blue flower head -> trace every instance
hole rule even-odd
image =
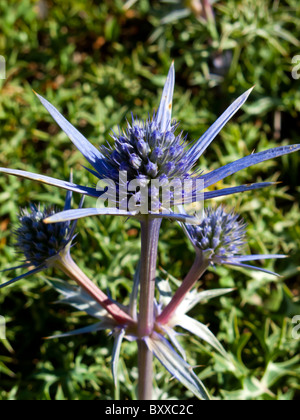
[[[114,142],[112,146],[100,148],[106,160],[106,168],[100,173],[108,178],[113,179],[117,184],[119,181],[119,170],[127,172],[128,181],[139,179],[149,181],[153,179],[161,181],[165,179],[171,180],[175,178],[185,179],[190,178],[189,171],[194,164],[189,165],[186,159],[186,148],[187,144],[181,133],[176,135],[177,124],[175,122],[171,125],[167,127],[163,127],[160,123],[155,113],[153,119],[149,119],[145,122],[132,118],[132,124],[128,124],[127,129],[117,135],[113,133],[112,137]]]
[[[197,224],[193,225],[187,224],[181,224],[198,254],[200,253],[204,259],[208,260],[212,264],[221,264],[237,266],[265,272],[269,274],[277,275],[267,270],[257,267],[245,265],[244,262],[249,261],[278,258],[285,258],[285,255],[243,255],[246,247],[246,225],[243,219],[233,211],[227,212],[223,206],[220,206],[215,209],[211,208],[204,209],[203,215]]]
[[[199,249],[207,257],[212,261],[217,263],[240,254],[244,250],[246,241],[246,226],[243,220],[239,220],[239,216],[233,212],[226,212],[224,208],[221,206],[215,210],[211,208],[205,209],[202,220],[196,225],[187,225],[186,228],[195,247]]]
[[[174,65],[172,62],[162,94],[158,109],[153,118],[143,122],[136,118],[132,118],[132,122],[127,124],[127,129],[112,134],[113,144],[101,147],[95,147],[59,113],[57,109],[45,99],[37,95],[41,102],[55,120],[86,159],[92,168],[87,168],[98,180],[109,180],[113,182],[117,192],[124,186],[119,180],[119,172],[127,172],[126,188],[132,180],[138,180],[147,185],[154,180],[161,182],[160,186],[177,178],[182,182],[188,179],[193,178],[191,190],[187,193],[192,196],[193,201],[202,200],[203,195],[199,193],[199,187],[204,194],[205,200],[273,185],[273,183],[257,183],[231,187],[219,190],[207,191],[207,189],[227,177],[243,169],[264,161],[300,150],[300,145],[294,145],[279,147],[250,155],[212,171],[204,173],[194,169],[199,159],[229,120],[233,117],[246,101],[252,90],[250,89],[238,98],[197,141],[188,143],[182,133],[177,134],[178,124],[172,121],[172,107],[175,78]],[[77,219],[88,216],[101,215],[137,216],[137,212],[130,210],[128,204],[129,199],[135,195],[137,204],[141,192],[130,192],[128,188],[124,197],[112,200],[113,204],[108,208],[101,208],[97,206],[88,209],[68,210],[47,219],[47,223],[51,223]],[[46,176],[13,169],[0,168],[0,172],[23,177],[94,197],[98,199],[104,192],[92,186],[84,186],[60,180]],[[171,195],[169,208],[159,207],[159,214],[153,215],[150,209],[148,214],[154,217],[164,217],[182,220],[182,215],[174,214],[171,208],[178,202]],[[148,190],[150,194],[158,192],[151,186]]]
[[[77,225],[77,221],[71,222],[67,221],[51,225],[45,224],[44,219],[53,216],[60,210],[50,207],[46,207],[42,210],[40,205],[30,204],[30,208],[22,209],[19,216],[19,226],[14,232],[16,239],[16,245],[17,253],[23,256],[24,260],[22,265],[3,271],[8,271],[20,268],[31,268],[29,271],[5,283],[0,285],[0,289],[30,275],[35,274],[47,268],[55,265],[62,255],[70,252],[72,242],[76,235],[74,233]],[[66,211],[71,209],[72,192],[68,192],[67,195],[64,208]],[[83,198],[79,206],[81,209],[83,202]],[[70,180],[72,182],[72,174]]]
[[[73,239],[74,230],[68,221],[51,225],[47,225],[42,221],[46,218],[52,216],[58,212],[52,207],[48,207],[43,210],[38,206],[31,204],[29,209],[22,210],[19,218],[20,226],[15,232],[16,240],[17,238],[16,245],[18,252],[24,256],[27,263],[36,267],[43,265],[47,265],[69,246]]]

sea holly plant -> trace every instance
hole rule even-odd
[[[175,80],[174,63],[171,64],[157,112],[144,121],[132,115],[125,127],[111,133],[112,141],[106,146],[95,147],[66,120],[54,106],[37,94],[38,99],[90,164],[85,169],[94,175],[97,182],[96,187],[74,183],[72,177],[67,181],[16,169],[0,168],[1,173],[17,176],[68,190],[66,204],[63,210],[32,205],[20,214],[20,225],[16,232],[18,250],[25,256],[22,268],[30,270],[0,287],[5,286],[50,267],[63,271],[69,278],[77,283],[76,287],[62,281],[51,284],[64,296],[63,300],[97,319],[97,324],[66,335],[109,329],[115,338],[112,362],[112,371],[116,383],[117,367],[123,339],[137,341],[138,355],[138,399],[152,399],[153,361],[154,355],[168,371],[200,399],[209,399],[208,392],[186,359],[185,352],[177,338],[177,326],[184,329],[205,341],[224,357],[228,357],[222,345],[207,327],[187,315],[191,308],[209,298],[220,296],[230,290],[217,290],[198,292],[195,286],[209,267],[217,264],[269,271],[248,265],[248,261],[285,257],[281,255],[244,255],[246,240],[246,228],[244,223],[234,211],[226,211],[224,207],[210,207],[195,215],[186,213],[186,204],[202,203],[215,198],[240,193],[274,185],[268,181],[209,191],[209,187],[241,170],[264,161],[300,150],[300,145],[284,146],[252,154],[212,171],[201,172],[197,167],[198,161],[228,121],[237,113],[251,93],[251,89],[241,95],[197,141],[189,142],[176,121],[172,120],[172,104]],[[106,215],[133,218],[139,220],[141,231],[141,258],[133,280],[129,306],[114,301],[95,285],[72,260],[71,251],[77,220],[85,217]],[[163,218],[177,221],[195,248],[195,262],[173,296],[166,283],[157,282],[157,261],[159,236]],[[95,207],[83,209],[83,199],[78,209],[71,209],[72,192],[95,198]],[[158,290],[161,295],[157,301]]]

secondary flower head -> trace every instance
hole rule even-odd
[[[42,210],[39,205],[30,204],[30,208],[22,209],[19,216],[19,226],[14,232],[16,239],[16,245],[17,253],[22,255],[24,260],[22,265],[3,271],[8,271],[19,268],[31,268],[29,271],[1,285],[0,289],[30,275],[35,274],[49,267],[54,266],[63,255],[69,254],[72,242],[76,235],[74,235],[77,221],[72,222],[67,221],[52,225],[48,225],[44,223],[44,219],[55,215],[58,210],[53,207],[46,207]],[[68,210],[71,208],[72,192],[67,192],[64,210]],[[83,202],[83,198],[79,206],[81,209]],[[70,180],[72,180],[72,174]]]
[[[195,247],[201,251],[205,257],[216,263],[223,262],[224,258],[228,259],[241,254],[245,248],[246,236],[246,226],[243,220],[240,220],[238,215],[233,212],[226,212],[224,208],[221,206],[215,210],[211,208],[205,209],[202,219],[199,219],[199,223],[196,225],[186,225],[186,229]]]
[[[201,256],[200,260],[205,260],[212,264],[223,264],[243,267],[265,272],[269,274],[277,275],[277,274],[261,268],[243,264],[244,262],[249,261],[278,258],[285,258],[285,255],[274,255],[270,254],[266,255],[242,255],[245,251],[247,238],[246,231],[246,225],[243,219],[233,211],[227,212],[223,206],[220,206],[215,209],[211,208],[205,208],[201,219],[199,216],[199,223],[194,225],[186,224],[181,224],[194,247],[197,254]]]
[[[88,209],[68,210],[47,219],[47,223],[54,223],[70,220],[75,220],[83,217],[107,214],[132,217],[138,217],[140,210],[133,210],[129,205],[129,201],[133,195],[139,207],[140,190],[130,191],[129,185],[132,180],[140,181],[147,185],[154,180],[160,182],[160,186],[172,181],[176,178],[183,182],[188,179],[193,178],[188,194],[194,202],[198,200],[205,200],[273,185],[273,183],[257,183],[231,187],[219,190],[207,191],[207,189],[227,177],[243,169],[264,161],[300,150],[300,145],[283,146],[250,155],[207,173],[202,173],[195,169],[196,163],[229,120],[233,117],[246,101],[253,89],[250,89],[236,99],[208,130],[195,142],[188,143],[182,133],[177,134],[178,125],[172,121],[172,106],[175,81],[174,63],[172,63],[168,75],[157,112],[145,122],[133,118],[125,130],[119,129],[119,134],[113,134],[113,144],[103,147],[95,147],[64,118],[54,106],[41,96],[37,95],[41,102],[93,168],[86,168],[99,180],[109,180],[114,184],[117,192],[125,186],[125,194],[110,201],[110,208],[97,206]],[[106,193],[105,189],[79,185],[72,182],[67,182],[41,175],[13,169],[0,168],[1,172],[34,180],[97,198]],[[183,219],[183,215],[173,214],[172,205],[181,203],[170,194],[170,205],[166,207],[161,205],[157,214],[153,215],[152,208],[147,210],[148,214],[154,217],[164,217],[179,220]],[[118,176],[124,171],[127,175],[127,180],[120,182]],[[157,194],[157,186],[149,190],[151,196]],[[186,192],[183,187],[181,198]],[[204,191],[204,196],[200,192]]]
[[[74,230],[68,221],[52,225],[48,225],[43,222],[45,218],[52,216],[58,211],[52,207],[48,207],[43,210],[38,206],[31,204],[29,209],[22,210],[19,219],[20,224],[19,228],[14,232],[17,240],[16,245],[18,252],[24,256],[27,263],[33,266],[38,267],[42,265],[47,265],[51,264],[51,261],[58,257],[61,252],[67,249],[73,239]]]

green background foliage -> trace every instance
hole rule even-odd
[[[300,81],[292,78],[292,58],[300,53],[300,9],[298,0],[231,0],[214,2],[215,21],[207,22],[190,9],[192,2],[139,0],[126,3],[122,1],[59,0],[0,0],[0,52],[7,60],[7,80],[0,80],[0,165],[66,179],[73,167],[75,182],[91,186],[95,180],[83,167],[85,160],[53,121],[33,94],[32,88],[47,98],[96,146],[110,139],[110,130],[125,125],[131,111],[143,119],[158,105],[159,97],[171,60],[175,60],[177,82],[174,101],[174,116],[189,135],[189,140],[197,139],[232,101],[252,85],[257,85],[245,107],[226,127],[197,164],[206,172],[256,151],[287,144],[299,143]],[[282,181],[277,187],[223,199],[229,208],[236,207],[248,224],[248,251],[255,253],[286,253],[290,258],[276,262],[268,261],[263,265],[283,275],[278,279],[259,273],[221,267],[211,268],[198,285],[199,289],[235,287],[235,293],[197,307],[192,315],[209,326],[233,358],[233,363],[226,362],[210,348],[185,334],[179,339],[188,350],[188,361],[216,399],[287,400],[300,398],[300,341],[292,338],[292,318],[300,313],[300,222],[299,153],[249,168],[219,184],[217,188],[261,181]],[[7,321],[7,340],[0,340],[0,400],[80,399],[81,400],[135,398],[137,376],[135,343],[124,343],[123,348],[118,391],[114,389],[110,368],[113,340],[103,333],[58,340],[44,340],[47,336],[88,325],[93,320],[64,306],[54,304],[57,295],[45,282],[43,276],[59,276],[50,270],[45,274],[30,278],[0,292],[0,313]],[[104,291],[108,287],[114,299],[127,304],[140,249],[138,222],[109,217],[80,220],[78,241],[72,255],[80,266]],[[63,205],[64,191],[32,182],[2,175],[0,181],[0,269],[16,265],[18,257],[14,250],[12,233],[19,209],[31,201]],[[159,275],[164,278],[172,276],[182,280],[193,261],[193,251],[178,225],[164,221],[159,248]],[[155,398],[184,399],[193,397],[157,363],[156,370]],[[13,273],[1,273],[1,282],[7,281]],[[86,199],[86,205],[94,205],[93,199]]]

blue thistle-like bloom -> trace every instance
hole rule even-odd
[[[207,189],[227,177],[241,170],[270,159],[292,153],[300,150],[300,145],[283,146],[250,155],[207,173],[202,173],[194,169],[196,163],[229,120],[233,117],[246,101],[253,89],[250,89],[238,98],[196,142],[188,143],[182,133],[177,134],[178,123],[172,121],[172,105],[175,79],[174,64],[172,63],[163,91],[157,113],[145,122],[132,118],[132,123],[124,130],[119,129],[119,134],[112,133],[113,145],[98,148],[94,146],[60,114],[58,110],[41,96],[37,95],[43,105],[66,134],[87,160],[93,169],[86,168],[99,180],[110,180],[115,184],[117,193],[125,186],[119,180],[120,172],[126,171],[127,176],[125,197],[112,199],[110,203],[110,207],[73,210],[68,210],[47,219],[47,223],[61,222],[68,220],[75,220],[83,217],[97,215],[113,215],[138,217],[139,212],[138,205],[140,192],[131,192],[128,188],[130,181],[136,180],[142,181],[147,186],[154,180],[163,183],[170,183],[175,179],[179,179],[182,183],[186,180],[193,179],[191,190],[187,192],[194,202],[198,200],[205,200],[274,185],[269,182],[249,184],[211,191]],[[97,198],[107,192],[94,187],[84,186],[29,172],[4,168],[0,168],[0,172],[23,177]],[[187,220],[190,216],[173,213],[172,206],[178,204],[171,192],[167,209],[158,204],[154,215],[152,209],[147,212],[153,217],[164,217],[177,220]],[[137,211],[129,209],[129,199],[135,195]],[[149,195],[154,190],[149,185]],[[204,193],[199,195],[200,191]]]
[[[106,146],[102,146],[100,150],[105,158],[105,166],[101,172],[101,177],[113,180],[119,193],[120,186],[119,183],[119,171],[126,171],[127,181],[128,186],[132,180],[140,180],[142,185],[148,186],[148,193],[149,197],[153,197],[153,187],[151,187],[151,180],[159,181],[159,185],[163,186],[166,182],[170,182],[174,179],[179,179],[183,182],[187,179],[191,179],[189,172],[194,164],[186,161],[186,151],[187,143],[183,133],[175,134],[177,126],[175,121],[167,130],[163,129],[158,122],[155,114],[152,119],[149,119],[145,122],[132,118],[132,124],[128,122],[126,130],[118,134],[112,133],[113,145]],[[139,202],[139,192],[134,192],[128,191],[127,202],[132,196],[136,196],[136,202]],[[169,198],[172,205],[174,204],[174,194],[171,190]]]
[[[19,216],[19,226],[14,232],[16,239],[16,245],[17,253],[23,256],[24,260],[23,264],[17,267],[11,268],[3,271],[8,271],[21,268],[31,268],[29,271],[1,285],[0,289],[32,274],[36,274],[45,269],[56,265],[57,260],[61,258],[62,254],[66,254],[70,252],[72,242],[76,235],[74,234],[77,224],[77,220],[72,223],[67,221],[51,225],[45,224],[44,220],[49,217],[54,216],[59,210],[52,207],[46,207],[42,210],[40,205],[30,204],[30,208],[22,209]],[[64,210],[68,211],[71,207],[72,192],[68,192],[66,198]],[[81,209],[83,202],[83,198],[79,206]],[[72,174],[69,180],[72,181]]]
[[[50,217],[56,214],[59,211],[52,207],[48,207],[43,210],[38,206],[31,204],[30,209],[22,209],[19,219],[20,224],[18,229],[15,232],[16,240],[16,246],[20,254],[24,255],[26,262],[31,265],[37,267],[48,264],[59,255],[59,253],[66,249],[73,239],[74,228],[67,222],[58,223],[53,225],[48,225],[43,222],[46,218]]]
[[[102,172],[102,176],[113,179],[117,184],[119,181],[119,174],[120,168],[126,168],[129,182],[140,177],[149,181],[152,179],[163,179],[166,175],[168,179],[177,178],[183,179],[191,176],[187,173],[192,168],[185,164],[181,166],[181,162],[185,162],[186,142],[181,133],[179,135],[175,135],[177,124],[172,124],[167,130],[163,130],[158,123],[155,114],[152,120],[149,119],[145,122],[132,118],[132,124],[128,124],[127,129],[122,133],[112,135],[114,142],[112,146],[100,148],[106,159],[107,167]]]
[[[187,224],[181,224],[193,245],[197,253],[201,253],[202,257],[210,262],[210,264],[223,264],[243,267],[265,272],[273,275],[277,274],[261,268],[244,264],[244,262],[249,261],[278,258],[287,258],[283,255],[274,255],[270,254],[266,255],[243,255],[246,247],[246,225],[243,219],[233,211],[227,212],[223,206],[214,209],[210,208],[204,209],[203,215],[198,224],[193,225]]]
[[[244,250],[246,241],[246,226],[243,220],[239,220],[239,216],[233,212],[227,213],[224,208],[221,206],[215,210],[211,208],[205,209],[202,220],[196,225],[187,225],[186,228],[195,247],[201,250],[203,254],[213,262],[220,263],[226,258],[231,258],[239,254]]]

